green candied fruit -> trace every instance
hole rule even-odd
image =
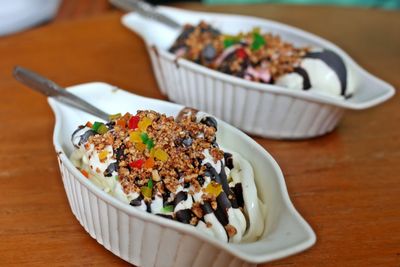
[[[147,134],[147,133],[144,132],[140,134],[140,137],[143,143],[146,144],[148,142],[149,138]]]
[[[100,134],[105,134],[108,130],[107,126],[103,124],[99,126],[96,132]]]
[[[154,147],[154,141],[150,138],[149,137],[146,143],[146,145],[149,151],[150,150]]]
[[[107,132],[108,130],[107,126],[104,123],[100,122],[96,122],[98,121],[94,122],[93,127],[92,125],[92,130],[99,134],[103,134]]]
[[[225,36],[224,37],[223,44],[225,49],[226,48],[227,48],[235,44],[240,42],[241,39],[240,36],[233,36],[227,35]]]
[[[226,48],[227,48],[235,44],[235,42],[231,39],[224,39],[223,44],[225,49]]]
[[[168,205],[166,206],[165,206],[160,210],[164,213],[166,213],[173,212],[174,208],[174,206],[172,205]]]
[[[92,126],[92,130],[96,132],[97,132],[97,131],[101,124],[102,126],[103,123],[96,121],[95,121]]]
[[[266,44],[266,42],[263,36],[259,33],[255,31],[254,33],[253,31],[253,41],[251,45],[251,49],[253,50],[257,50],[259,49]]]
[[[153,188],[153,180],[150,178],[147,185],[149,189],[150,188]]]

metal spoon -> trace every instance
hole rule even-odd
[[[35,90],[49,97],[52,97],[63,103],[79,109],[86,112],[94,115],[108,122],[110,115],[94,106],[90,104],[84,100],[69,92],[62,87],[50,80],[28,69],[18,66],[16,66],[13,71],[13,75],[18,81]]]
[[[139,13],[139,14],[143,16],[162,23],[169,26],[173,28],[182,28],[182,25],[171,18],[157,11],[155,6],[140,0],[109,0],[110,3],[115,6],[123,10],[128,11],[135,11]]]

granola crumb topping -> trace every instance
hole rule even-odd
[[[223,34],[202,20],[197,26],[186,24],[182,32],[170,49],[170,51],[178,56],[222,72],[254,81],[265,83],[272,83],[280,76],[284,74],[293,72],[295,68],[299,66],[301,58],[305,56],[310,49],[309,47],[296,47],[291,43],[283,41],[280,36],[269,33],[261,33],[260,28],[255,28],[251,31],[234,35]]]
[[[140,188],[145,185],[151,180],[157,183],[157,187],[162,191],[167,190],[174,193],[180,184],[180,178],[184,177],[184,182],[193,184],[194,188],[199,189],[199,185],[196,178],[205,171],[205,167],[201,165],[200,159],[204,159],[203,151],[209,148],[215,161],[220,160],[223,156],[223,151],[212,145],[215,138],[216,129],[205,124],[197,123],[192,116],[187,116],[178,121],[171,117],[152,111],[138,111],[137,115],[126,114],[120,118],[113,120],[109,123],[110,130],[102,135],[98,135],[90,136],[85,148],[89,149],[92,143],[99,152],[107,145],[112,145],[115,152],[113,156],[118,162],[119,169],[118,176],[125,193],[136,192],[140,192]],[[141,131],[137,128],[132,129],[128,127],[129,122],[133,117],[138,117],[138,121],[149,119],[151,121],[146,128]],[[157,153],[168,156],[166,160],[159,160]],[[132,138],[132,133],[140,137],[137,139]],[[126,125],[122,124],[121,120],[128,122]],[[154,161],[154,163],[144,164],[149,161]],[[144,140],[148,142],[143,144]]]
[[[214,118],[207,116],[196,118],[197,111],[185,109],[176,118],[148,110],[138,111],[135,115],[130,113],[113,115],[108,123],[94,122],[80,127],[72,136],[74,145],[81,151],[81,163],[88,162],[87,165],[80,165],[83,174],[94,182],[98,179],[105,192],[116,193],[131,205],[139,208],[144,211],[195,226],[201,222],[214,231],[225,225],[226,237],[218,236],[223,239],[232,237],[237,231],[238,221],[230,218],[235,213],[229,213],[229,209],[238,209],[241,213],[244,206],[240,181],[235,183],[229,175],[230,170],[234,168],[231,154],[221,150],[216,141],[217,122]],[[75,134],[81,130],[85,132],[76,138]]]
[[[225,226],[225,230],[227,231],[229,237],[230,237],[234,236],[237,232],[236,228],[230,224],[228,224]]]

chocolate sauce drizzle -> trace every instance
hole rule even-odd
[[[309,77],[307,71],[300,67],[295,67],[293,71],[301,76],[302,76],[303,80],[303,90],[307,90],[311,88],[311,85]]]
[[[79,148],[79,144],[80,145],[87,142],[90,136],[95,135],[96,133],[96,132],[90,129],[88,130],[84,133],[80,135],[80,138],[78,144],[74,144],[73,139],[75,138],[76,134],[80,132],[80,131],[86,127],[87,126],[80,125],[73,133],[71,139],[71,140],[75,147]]]

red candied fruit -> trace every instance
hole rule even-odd
[[[138,124],[140,120],[140,117],[138,116],[133,116],[129,119],[128,124],[129,129],[133,129],[133,130],[137,128],[138,128]]]
[[[243,59],[247,57],[247,53],[246,52],[243,48],[240,48],[236,50],[236,56],[239,58]]]
[[[144,159],[137,159],[139,160],[135,160],[129,163],[129,166],[133,168],[142,168],[143,165],[145,161]]]

